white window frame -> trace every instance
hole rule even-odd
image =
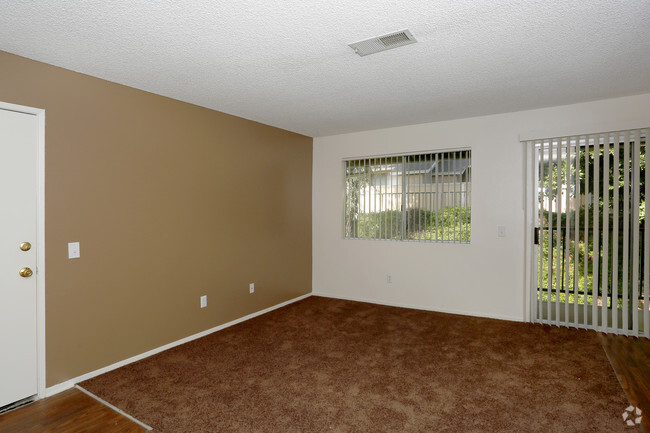
[[[378,240],[470,244],[471,238],[471,148],[452,149],[348,158],[342,160],[343,205],[342,210],[342,238],[348,240]],[[442,217],[453,218],[451,226],[442,225]],[[449,208],[454,208],[449,216],[440,213]],[[419,182],[411,177],[420,176]]]

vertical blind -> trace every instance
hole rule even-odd
[[[344,171],[345,199],[344,206],[344,239],[359,239],[469,243],[471,231],[471,150],[458,150],[454,151],[382,156],[344,160]]]
[[[647,128],[606,133],[537,140],[526,142],[534,149],[537,172],[535,182],[537,225],[537,243],[536,286],[534,316],[538,322],[588,328],[621,334],[650,337],[649,273],[650,261],[650,234],[646,227],[646,196],[649,174],[646,168],[646,146]]]

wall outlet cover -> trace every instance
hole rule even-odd
[[[68,255],[69,259],[78,258],[80,258],[80,243],[78,242],[72,242],[68,243]]]

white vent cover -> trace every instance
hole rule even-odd
[[[350,44],[349,45],[359,56],[363,56],[410,44],[417,42],[409,30],[403,30],[375,37]]]

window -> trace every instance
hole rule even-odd
[[[469,243],[471,231],[471,150],[452,151],[372,157],[344,161],[345,183],[344,224],[344,239],[361,239]]]

